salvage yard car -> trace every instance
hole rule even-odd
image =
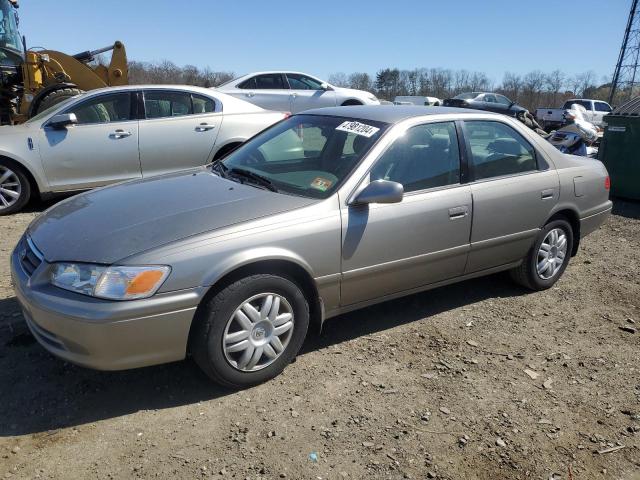
[[[255,104],[263,108],[274,110],[283,110],[298,113],[302,111],[315,108],[354,105],[376,105],[380,103],[376,96],[368,92],[335,86],[304,73],[298,72],[275,72],[259,72],[248,74],[230,81],[218,87],[217,90]]]
[[[519,114],[528,111],[524,108],[503,95],[489,92],[471,92],[469,93],[462,93],[452,98],[444,100],[443,105],[451,107],[468,108],[493,112],[515,117]]]
[[[559,280],[583,237],[596,229],[610,215],[609,180],[605,167],[598,161],[563,154],[513,118],[489,113],[440,107],[364,106],[320,109],[293,116],[265,130],[222,159],[209,166],[104,188],[67,199],[33,221],[11,256],[12,280],[29,329],[45,349],[68,361],[98,369],[124,369],[180,360],[189,354],[212,379],[229,387],[245,387],[275,377],[295,358],[310,328],[336,315],[379,302],[474,277],[509,270],[516,281],[532,290],[548,289]]]
[[[289,115],[279,112],[269,112],[247,102],[204,88],[184,86],[138,86],[98,89],[77,96],[48,109],[21,125],[0,127],[0,215],[19,211],[32,196],[88,189],[130,179],[146,177],[203,165],[223,155],[260,131]]]

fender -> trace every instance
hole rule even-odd
[[[37,194],[41,194],[47,191],[48,187],[48,183],[44,177],[44,173],[37,170],[37,167],[32,166],[29,162],[26,162],[17,157],[12,153],[8,152],[4,150],[0,150],[0,156],[8,159],[14,162],[19,165],[27,171],[31,176],[34,180],[37,186],[38,190]],[[41,160],[38,153],[37,161],[40,162]]]
[[[234,253],[215,265],[215,269],[208,272],[203,279],[202,286],[212,286],[219,282],[222,278],[239,269],[254,264],[270,261],[282,261],[292,263],[304,270],[315,285],[317,290],[317,286],[313,272],[309,264],[297,254],[282,248],[276,247],[259,247],[241,251]]]

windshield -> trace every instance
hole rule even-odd
[[[468,100],[476,98],[476,97],[481,94],[477,92],[474,92],[470,93],[463,93],[458,95],[453,98],[457,99]]]
[[[21,37],[18,30],[17,13],[14,7],[10,4],[8,0],[0,0],[0,48],[7,48],[16,51],[21,52],[23,51]]]
[[[365,120],[314,115],[296,115],[266,130],[243,145],[229,155],[221,162],[229,176],[233,178],[233,174],[245,172],[242,179],[248,181],[246,171],[258,175],[267,181],[274,190],[284,193],[314,198],[328,198],[348,176],[370,148],[380,137],[389,125],[383,123]]]
[[[76,96],[66,99],[42,111],[25,122],[26,123],[35,123],[45,118],[56,110],[61,108],[75,100],[80,95],[76,95]]]

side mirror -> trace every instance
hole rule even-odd
[[[332,91],[333,89],[327,82],[321,84],[321,89],[327,91]]]
[[[53,116],[49,121],[47,125],[55,129],[62,129],[67,127],[68,125],[77,124],[78,122],[76,115],[73,113],[68,113],[66,114],[58,114]]]
[[[355,198],[353,202],[354,204],[387,203],[397,203],[402,201],[404,192],[403,184],[386,180],[375,180],[367,185]]]
[[[516,102],[512,101],[511,101],[509,105],[509,109],[510,108],[516,104]]]

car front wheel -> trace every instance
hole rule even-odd
[[[27,177],[22,169],[0,159],[0,215],[6,215],[14,213],[22,209],[27,203],[31,195],[31,186]]]
[[[199,311],[192,339],[192,351],[194,359],[207,375],[219,384],[234,388],[243,388],[263,382],[277,376],[296,356],[304,341],[309,323],[309,310],[308,303],[301,290],[289,279],[274,275],[260,274],[244,278],[225,287],[206,302]]]
[[[530,289],[537,291],[547,289],[555,284],[564,272],[570,259],[573,246],[573,232],[570,224],[565,219],[556,219],[548,223],[540,232],[533,246],[520,266],[511,271],[512,278],[518,283]]]

